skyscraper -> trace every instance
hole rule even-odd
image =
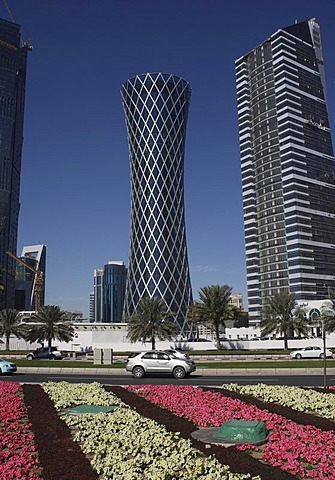
[[[249,53],[236,61],[236,68],[245,235],[248,289],[249,316],[251,325],[259,320],[261,309],[270,295],[283,290],[294,293],[298,302],[327,298],[327,287],[335,288],[335,168],[327,106],[325,81],[319,23],[314,18],[279,30]]]
[[[103,269],[98,269],[94,270],[94,299],[92,299],[90,304],[94,309],[94,322],[113,323],[118,323],[122,322],[127,274],[127,270],[123,261],[111,261],[105,265]],[[90,322],[91,320],[91,310],[90,312]]]
[[[20,259],[21,259],[23,263],[17,262],[16,267],[15,292],[15,308],[18,310],[32,311],[36,309],[36,296],[35,298],[36,289],[39,289],[39,302],[42,307],[45,303],[45,289],[46,267],[46,246],[41,244],[37,245],[23,247]],[[35,270],[41,272],[41,281],[37,285],[36,278],[36,274],[32,271]]]
[[[95,297],[94,292],[91,292],[89,296],[89,322],[92,323],[95,321]]]
[[[15,286],[15,277],[16,263],[14,259],[6,255],[7,250],[16,255],[19,208],[19,201],[22,148],[26,73],[27,51],[31,48],[26,45],[21,45],[20,26],[0,18],[0,269],[2,273],[2,279],[5,289],[5,294],[0,296],[0,308],[14,308]]]
[[[129,265],[125,304],[125,316],[129,318],[136,310],[141,297],[157,297],[163,299],[168,310],[175,313],[175,320],[183,333],[187,307],[192,301],[186,241],[184,206],[184,155],[186,128],[191,89],[188,83],[183,79],[170,74],[154,73],[147,73],[128,80],[122,87],[121,92],[126,119],[130,157],[131,181],[131,220]]]

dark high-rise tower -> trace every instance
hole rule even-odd
[[[122,322],[127,271],[123,261],[111,261],[104,265],[104,269],[98,269],[94,270],[94,277],[93,312],[91,317],[93,322],[112,323],[118,323]]]
[[[131,179],[131,224],[129,265],[125,304],[125,316],[129,316],[136,310],[139,300],[143,297],[157,297],[163,299],[168,310],[174,312],[182,333],[184,328],[186,310],[192,299],[187,252],[184,213],[184,151],[187,120],[191,89],[188,83],[182,79],[171,74],[147,73],[128,80],[122,87],[121,93],[126,117],[130,155]]]
[[[0,308],[14,308],[15,286],[15,275],[16,267],[15,260],[5,254],[8,250],[16,255],[19,208],[19,200],[22,149],[25,91],[27,52],[30,48],[26,45],[21,45],[20,26],[0,18],[0,268],[2,272],[2,281],[5,288],[4,295],[0,295]]]
[[[328,287],[335,288],[335,167],[327,107],[325,81],[319,24],[314,18],[277,31],[268,39],[249,53],[236,61],[236,68],[241,159],[249,308],[250,324],[257,322],[267,297],[284,290],[295,294],[297,301],[326,299]]]

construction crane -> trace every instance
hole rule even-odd
[[[15,23],[16,23],[16,22],[13,15],[8,3],[7,0],[3,0],[3,2],[8,14],[10,17],[12,22]]]
[[[28,47],[26,48],[30,51],[31,51],[33,47],[32,46],[32,38],[31,38],[28,33],[28,38],[26,41],[22,39],[22,35],[20,39],[22,46]],[[8,3],[7,0],[3,0],[3,3],[12,22],[15,23],[16,23],[14,16]]]
[[[40,271],[38,267],[36,269],[32,267],[26,263],[20,258],[15,255],[12,252],[8,251],[5,253],[27,268],[35,274],[34,291],[35,308],[36,312],[40,308],[41,304],[42,289],[43,283],[43,272]]]

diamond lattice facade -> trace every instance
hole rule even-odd
[[[283,290],[294,293],[298,302],[327,298],[327,287],[335,288],[335,167],[327,107],[324,71],[319,25],[314,18],[277,31],[268,39],[249,53],[236,61],[236,67],[244,214],[248,291],[249,317],[251,325],[260,319],[261,310],[268,297]]]
[[[185,318],[187,307],[192,301],[192,296],[187,253],[184,211],[184,153],[186,128],[191,89],[188,83],[182,79],[173,75],[158,73],[147,73],[128,80],[122,87],[121,92],[126,119],[130,157],[131,179],[131,223],[129,265],[125,304],[125,316],[128,317],[135,312],[139,301],[143,297],[157,297],[163,299],[168,310],[176,314],[175,319],[183,333],[185,326]]]

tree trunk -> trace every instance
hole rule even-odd
[[[5,348],[8,352],[10,349],[10,334],[7,334],[6,337],[6,343]]]
[[[216,344],[217,350],[220,350],[220,339],[219,324],[216,324],[215,327],[216,340]]]
[[[152,349],[153,350],[155,350],[156,346],[155,341],[155,336],[153,332],[151,339]]]
[[[288,340],[286,332],[284,332],[284,350],[288,350]]]

